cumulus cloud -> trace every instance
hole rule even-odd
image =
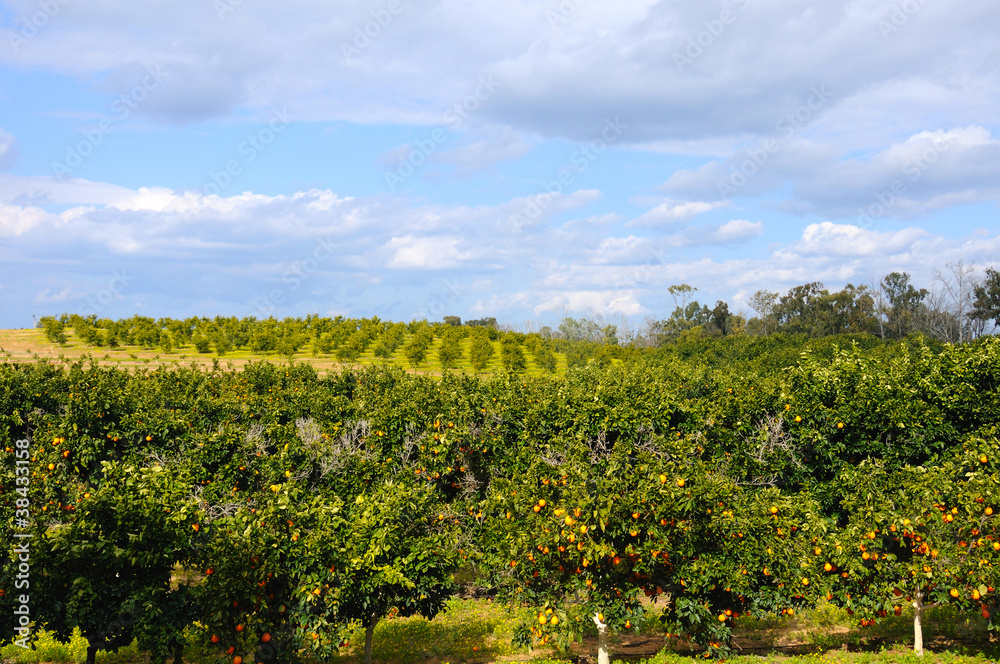
[[[63,198],[108,196],[106,203],[66,206],[59,212],[32,205],[0,204],[1,280],[20,294],[11,301],[12,311],[41,304],[53,310],[80,310],[106,289],[117,270],[129,275],[127,287],[101,313],[120,316],[169,306],[176,314],[282,315],[332,311],[404,319],[445,302],[449,310],[517,319],[525,310],[542,317],[567,312],[633,316],[664,314],[672,308],[665,290],[674,283],[696,284],[705,300],[734,298],[762,287],[776,290],[819,279],[834,287],[847,281],[862,282],[896,268],[923,275],[958,257],[988,264],[1000,249],[1000,236],[987,232],[954,240],[914,227],[882,231],[829,222],[810,224],[793,240],[774,244],[751,259],[712,257],[712,250],[757,239],[764,229],[761,221],[736,219],[720,224],[689,225],[651,236],[622,233],[623,223],[585,213],[600,198],[586,191],[553,197],[551,205],[581,218],[564,224],[512,227],[506,221],[527,199],[512,199],[488,207],[418,203],[387,196],[348,198],[323,189],[273,196],[248,193],[225,198],[156,188],[122,191],[76,181],[75,189],[51,190]]]
[[[239,110],[291,106],[304,119],[439,124],[446,110],[474,95],[480,76],[493,75],[500,88],[471,113],[471,121],[490,122],[524,131],[579,140],[592,138],[594,119],[619,116],[631,126],[625,140],[636,143],[704,140],[765,134],[816,85],[826,84],[837,96],[824,113],[857,95],[909,77],[942,93],[919,99],[921,117],[956,106],[957,100],[976,99],[995,117],[997,108],[981,90],[996,90],[997,74],[981,54],[994,52],[993,4],[982,0],[964,3],[960,11],[927,2],[897,30],[887,35],[881,27],[893,11],[880,0],[835,1],[778,0],[766,4],[734,0],[720,5],[624,0],[613,5],[582,3],[555,23],[550,14],[564,9],[545,3],[486,0],[471,5],[453,0],[439,0],[430,7],[407,1],[385,24],[371,27],[378,3],[341,3],[335,7],[318,0],[297,3],[294,12],[277,5],[243,3],[220,18],[210,4],[186,0],[139,13],[124,0],[109,0],[99,8],[63,6],[58,20],[35,38],[32,47],[0,54],[3,61],[80,77],[108,78],[110,88],[127,89],[139,68],[156,63],[171,77],[140,111],[165,121],[182,122],[229,115]],[[38,10],[31,0],[13,0],[7,5],[21,17]]]
[[[729,196],[751,196],[778,192],[787,186],[791,190],[788,198],[779,205],[780,209],[800,214],[813,213],[831,217],[857,217],[860,209],[872,208],[874,216],[907,219],[955,205],[997,199],[1000,195],[1000,182],[995,175],[1000,167],[1000,142],[984,127],[972,125],[966,127],[920,131],[864,157],[845,155],[832,143],[823,144],[797,139],[787,143],[775,142],[771,152],[759,147],[738,151],[725,161],[713,160],[697,169],[679,169],[660,188],[673,195],[704,199],[725,199]]]

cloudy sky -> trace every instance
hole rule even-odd
[[[731,0],[700,2],[636,0],[291,0],[279,3],[256,0],[8,0],[0,6],[0,327],[30,327],[32,316],[73,312],[111,317],[341,314],[394,319],[494,316],[510,324],[554,323],[567,314],[632,320],[669,315],[669,285],[689,282],[703,303],[723,299],[739,310],[752,292],[819,280],[831,288],[870,282],[893,270],[907,270],[923,286],[950,260],[1000,266],[1000,51],[996,2],[921,0]]]

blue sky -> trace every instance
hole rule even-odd
[[[995,6],[990,2],[741,0],[719,2],[460,0],[261,3],[247,0],[128,3],[121,0],[10,0],[0,10],[0,327],[28,327],[32,316],[75,312],[105,317],[340,314],[395,319],[492,316],[521,328],[556,323],[563,315],[589,315],[641,329],[644,320],[670,314],[669,285],[689,282],[706,304],[722,298],[738,311],[758,288],[779,291],[817,279],[832,288],[875,281],[890,270],[908,270],[925,287],[950,261],[1000,267],[1000,139],[1000,63]]]

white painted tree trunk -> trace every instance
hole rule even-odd
[[[923,597],[923,589],[918,587],[914,593],[912,604],[914,608],[914,653],[918,656],[923,657],[923,652],[922,615],[924,610]]]
[[[599,619],[598,614],[594,614],[593,619],[597,627],[598,633],[598,664],[610,664],[610,653],[608,641],[608,626]]]

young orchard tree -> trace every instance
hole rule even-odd
[[[484,328],[476,328],[470,336],[470,360],[474,372],[480,373],[488,366],[495,351],[490,338],[488,334]]]
[[[1000,586],[1000,493],[1000,482],[992,466],[1000,453],[998,440],[970,439],[962,450],[933,466],[892,469],[879,462],[868,462],[843,472],[838,481],[849,490],[841,505],[850,518],[844,530],[833,535],[825,564],[830,600],[861,616],[862,624],[873,624],[890,612],[900,616],[904,601],[912,605],[914,613],[914,652],[923,655],[923,616],[927,608],[948,604],[980,614],[988,620],[999,604],[994,588]]]

